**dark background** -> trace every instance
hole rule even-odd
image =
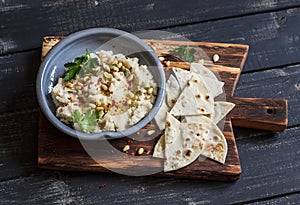
[[[0,0],[0,204],[157,204],[229,204],[243,203],[256,204],[296,204],[300,202],[300,105],[300,0],[234,0],[230,1],[218,0],[160,0],[101,0],[97,1],[67,0],[49,1],[19,0]],[[37,165],[37,146],[39,109],[35,93],[35,80],[40,61],[42,37],[48,35],[67,35],[72,32],[91,27],[110,27],[122,29],[129,32],[150,29],[159,29],[181,34],[193,41],[207,41],[246,44],[250,45],[249,55],[235,93],[238,97],[250,97],[285,98],[289,100],[289,126],[284,132],[275,134],[263,131],[234,128],[243,171],[240,179],[234,183],[212,182],[205,181],[147,177],[130,177],[113,174],[38,170]],[[107,184],[104,188],[98,188],[101,183]]]

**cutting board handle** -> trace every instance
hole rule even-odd
[[[287,127],[288,119],[288,115],[287,106],[288,108],[287,100],[283,99],[259,98],[233,98],[229,100],[237,105],[235,107],[231,112],[232,124],[235,126],[265,130],[277,132],[282,131]]]

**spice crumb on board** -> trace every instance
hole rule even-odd
[[[129,145],[125,145],[123,149],[123,152],[125,152],[129,150],[130,148],[130,146]]]
[[[100,183],[102,184],[99,184],[98,188],[101,189],[105,187],[107,185],[104,183]]]

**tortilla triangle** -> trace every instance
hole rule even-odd
[[[179,84],[177,80],[174,76],[175,75],[170,75],[170,76],[166,84],[166,99],[167,105],[171,108],[173,107],[177,100],[181,92],[181,89]]]
[[[189,71],[179,68],[174,68],[172,69],[174,74],[178,81],[179,85],[182,91],[184,89],[187,83],[192,77],[192,73]]]
[[[160,130],[164,130],[165,129],[166,115],[167,113],[170,109],[167,104],[166,101],[166,97],[165,97],[161,106],[154,119],[155,119],[155,121]]]
[[[234,108],[235,104],[230,102],[229,102],[218,101],[214,102],[214,113],[213,111],[212,115],[207,115],[205,116],[209,118],[216,124],[218,124],[230,111]],[[185,116],[184,120],[188,123],[197,123],[201,121],[202,115],[195,115],[193,116]]]
[[[179,97],[173,108],[171,109],[170,113],[176,116],[194,115],[201,114],[211,114],[213,111],[213,98],[209,92],[207,88],[205,83],[201,79],[194,76],[188,81],[187,85],[182,92]]]
[[[224,164],[225,162],[226,157],[227,153],[227,142],[225,137],[221,131],[212,120],[204,116],[199,116],[199,122],[197,122],[201,128],[207,135],[201,140],[205,141],[201,154],[202,155],[219,162]],[[184,123],[182,124],[187,126],[192,123]]]
[[[197,159],[201,152],[201,148],[204,146],[200,139],[201,135],[196,135],[195,130],[197,130],[197,124],[191,125],[187,128],[186,128],[170,114],[168,112],[166,124],[165,141],[165,153],[164,170],[165,172],[179,169],[188,165]]]
[[[165,151],[165,135],[163,134],[158,141],[155,146],[153,154],[153,157],[160,158],[164,158],[165,154],[164,155]]]
[[[216,76],[215,73],[208,68],[203,65],[199,63],[191,63],[190,66],[190,71],[201,75],[202,76],[210,78],[216,81],[220,81],[219,80]]]
[[[212,121],[216,124],[222,120],[235,106],[235,104],[230,102],[216,101],[218,102],[214,102],[214,112],[213,116]]]

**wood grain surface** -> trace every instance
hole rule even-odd
[[[66,35],[82,29],[94,27],[110,27],[117,28],[128,31],[133,31],[149,29],[160,29],[179,26],[184,27],[183,25],[208,21],[212,21],[216,19],[226,19],[243,15],[247,15],[261,13],[274,11],[296,7],[300,5],[299,0],[274,0],[271,2],[264,2],[260,0],[246,0],[231,4],[224,4],[222,0],[218,0],[201,2],[197,0],[189,0],[185,5],[179,0],[173,0],[171,4],[167,1],[151,0],[116,0],[112,3],[109,1],[98,1],[90,0],[86,1],[74,0],[66,2],[60,0],[55,2],[47,1],[42,1],[38,3],[31,1],[16,0],[12,2],[6,1],[0,2],[0,17],[2,25],[0,33],[3,38],[0,45],[0,54],[4,54],[13,52],[26,50],[40,47],[42,37],[48,35]],[[211,34],[197,35],[202,38]],[[236,43],[242,40],[244,39],[236,39]],[[206,41],[198,39],[194,41]],[[201,29],[202,31],[207,32],[207,30]],[[219,39],[214,42],[221,42]],[[242,43],[249,44],[247,42]]]

